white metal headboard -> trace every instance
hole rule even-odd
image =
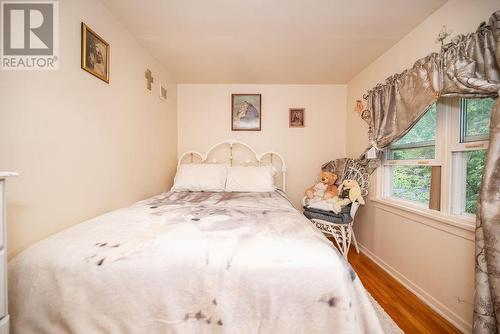
[[[205,154],[195,151],[188,151],[182,154],[178,161],[178,166],[184,163],[227,163],[231,166],[236,165],[256,166],[271,165],[275,167],[277,172],[275,176],[275,180],[281,178],[281,186],[277,185],[277,187],[283,191],[286,191],[286,164],[281,154],[273,151],[267,151],[261,154],[259,154],[251,147],[247,144],[237,140],[229,139],[213,145]],[[244,148],[243,153],[237,150],[238,147]]]

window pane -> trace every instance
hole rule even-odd
[[[389,153],[389,159],[394,160],[407,160],[430,159],[434,159],[435,155],[435,150],[436,120],[436,104],[434,103],[421,118],[405,136],[390,146]]]
[[[435,146],[425,146],[423,147],[412,148],[402,149],[390,149],[389,160],[408,160],[429,159],[433,159],[435,156]]]
[[[483,172],[484,167],[484,163],[486,156],[486,150],[478,150],[476,151],[470,151],[466,153],[467,158],[466,169],[466,188],[465,194],[466,198],[465,205],[465,213],[476,214],[476,204],[478,200],[479,196]]]
[[[397,146],[403,144],[412,144],[426,142],[431,142],[435,140],[436,126],[436,105],[434,102],[431,106],[421,118],[405,136],[392,145]]]
[[[463,99],[462,108],[464,108],[462,115],[462,125],[462,137],[464,142],[479,140],[488,140],[490,118],[492,109],[495,100],[491,98],[486,98],[484,99]]]
[[[402,199],[419,202],[419,203],[428,204],[429,200],[430,186],[432,167],[430,166],[394,166],[392,170],[392,176],[391,180],[392,184],[392,196]]]

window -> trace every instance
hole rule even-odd
[[[407,134],[402,138],[390,146],[389,153],[389,159],[394,160],[434,159],[435,153],[436,121],[436,104],[433,104]]]
[[[452,161],[451,166],[452,177],[451,198],[450,209],[452,214],[466,216],[473,216],[476,212],[476,206],[479,196],[482,177],[488,144],[489,126],[492,108],[495,100],[489,97],[484,99],[460,99],[459,126],[459,131],[457,139],[451,138]],[[452,120],[457,122],[456,118]]]
[[[456,182],[454,185],[454,199],[452,209],[453,214],[464,215],[475,214],[476,204],[479,197],[482,175],[486,154],[486,150],[470,150],[472,151],[458,152],[453,153],[453,173],[455,174]]]
[[[458,215],[465,219],[474,217],[479,196],[488,143],[489,123],[494,99],[488,98],[480,99],[462,98],[442,98],[427,110],[412,128],[400,139],[388,147],[385,152],[384,166],[381,170],[382,186],[379,192],[381,197],[398,201],[400,204],[441,211],[444,215]]]
[[[392,174],[391,181],[392,188],[391,195],[398,198],[428,205],[430,192],[431,168],[430,166],[394,166],[391,170]]]
[[[418,205],[425,206],[429,205],[431,195],[432,165],[430,162],[435,160],[436,154],[437,108],[436,104],[432,104],[418,121],[401,139],[390,145],[387,151],[387,157],[388,165],[386,169],[388,183],[386,191],[387,196],[402,200],[411,202]]]
[[[488,140],[490,117],[492,108],[494,103],[494,99],[489,98],[485,99],[461,99],[461,127],[460,142],[471,142],[483,140]]]

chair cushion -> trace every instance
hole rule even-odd
[[[309,219],[318,219],[337,224],[349,224],[352,220],[350,213],[351,208],[351,204],[343,207],[340,213],[336,213],[332,211],[326,211],[318,209],[312,208],[304,207],[304,215]]]

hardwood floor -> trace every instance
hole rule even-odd
[[[363,284],[368,291],[405,333],[461,333],[456,328],[429,307],[370,259],[362,253],[357,254],[352,247],[348,257],[351,265],[357,273]]]

